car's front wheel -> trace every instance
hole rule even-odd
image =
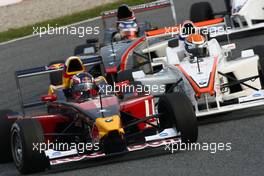
[[[264,46],[255,46],[254,48],[253,46],[254,53],[258,55],[259,56],[258,67],[259,78],[262,90],[263,88],[264,90]]]
[[[180,132],[182,141],[184,143],[192,143],[197,141],[198,135],[198,125],[196,116],[192,104],[186,95],[182,93],[178,93],[174,93],[166,94],[159,99],[158,106],[158,112],[160,116],[159,120],[161,128],[165,129],[168,128],[176,127],[177,131]]]
[[[3,163],[8,162],[12,160],[12,156],[10,146],[10,133],[11,127],[13,122],[7,118],[7,115],[13,111],[10,110],[0,110],[0,138],[2,142],[0,146],[0,163]]]
[[[44,144],[44,137],[42,127],[38,121],[39,120],[33,119],[25,119],[23,120],[19,120],[14,123],[12,127],[11,134],[11,149],[14,162],[16,167],[22,175],[23,174],[27,174],[44,171],[45,169],[48,165],[47,159],[43,151],[40,151],[40,147],[36,147],[34,146],[39,146]]]

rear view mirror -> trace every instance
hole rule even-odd
[[[91,46],[91,47],[84,48],[83,54],[87,55],[94,54],[95,54],[95,48]]]

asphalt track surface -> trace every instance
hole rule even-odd
[[[83,162],[76,166],[59,168],[42,173],[44,175],[61,175],[65,176],[80,175],[124,175],[128,176],[133,175],[192,175],[196,176],[213,175],[263,175],[264,167],[264,151],[263,153],[264,142],[263,138],[264,134],[264,112],[262,107],[252,109],[234,112],[203,120],[199,129],[199,142],[217,143],[231,143],[232,151],[217,151],[215,154],[210,151],[188,151],[171,154],[164,154],[160,155],[160,151],[131,154],[120,158],[110,159],[93,163]],[[53,36],[45,36],[41,38],[37,37],[27,39],[0,46],[0,83],[0,109],[19,109],[14,78],[14,71],[16,70],[46,65],[51,61],[66,58],[71,55],[75,46],[85,42],[85,38],[80,38],[77,36],[70,36],[57,35]],[[172,24],[171,14],[168,13],[168,9],[142,13],[137,17],[141,21],[150,20],[154,25],[161,26],[161,24],[167,26]],[[25,99],[29,101],[30,97],[36,97],[47,90],[45,86],[47,85],[44,77],[26,82]],[[189,9],[191,4],[200,0],[177,0],[176,6],[178,21],[180,22],[188,18]],[[238,50],[245,48],[249,48],[255,45],[263,44],[264,36],[256,36],[233,41],[237,43]],[[8,163],[0,165],[0,175],[6,176],[19,175],[12,163]],[[216,11],[220,11],[224,9],[224,3],[219,0],[212,1],[213,7]],[[82,26],[101,26],[101,21],[98,20],[82,24]],[[90,37],[101,37],[99,36],[87,36]],[[235,55],[240,54],[236,51]]]

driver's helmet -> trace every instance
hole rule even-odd
[[[128,7],[129,6],[125,4],[120,6],[119,6],[117,10],[117,29],[119,33],[121,39],[134,39],[137,37],[138,31],[138,25],[136,21],[136,18],[134,12]]]
[[[118,30],[123,40],[124,39],[132,39],[130,40],[137,38],[138,30],[138,26],[136,22],[134,21],[120,21],[118,26]]]
[[[180,29],[180,33],[179,38],[181,41],[185,41],[185,40],[189,35],[197,33],[197,31],[196,27],[192,21],[188,20],[185,20]]]
[[[191,56],[192,57],[198,57],[196,58],[206,57],[207,55],[206,41],[205,37],[199,34],[190,34],[185,40],[185,49]]]
[[[73,76],[71,82],[71,89],[73,98],[80,98],[85,97],[87,98],[92,96],[96,94],[96,87],[93,76],[88,73],[84,72],[80,73],[79,73]]]
[[[130,20],[131,21],[135,21],[136,19],[134,12],[127,6],[129,5],[124,4],[120,6],[119,6],[117,10],[117,21],[118,19],[117,24],[120,21],[126,21]]]

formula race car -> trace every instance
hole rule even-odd
[[[141,82],[144,85],[150,85],[157,84],[166,86],[165,92],[181,92],[186,94],[192,102],[196,110],[196,116],[203,116],[242,109],[257,106],[264,105],[263,78],[263,74],[264,66],[263,62],[264,56],[264,46],[256,46],[251,49],[243,50],[240,58],[232,58],[231,50],[235,49],[235,44],[229,44],[221,46],[215,38],[207,41],[205,37],[199,34],[189,34],[184,41],[180,40],[176,37],[172,38],[171,34],[162,34],[148,37],[132,46],[126,54],[122,56],[121,68],[123,72],[120,72],[122,79],[119,81],[129,80]],[[149,42],[161,38],[166,39],[152,44]],[[154,95],[161,92],[157,91],[151,93]],[[138,64],[137,60],[144,60]],[[247,67],[247,71],[243,70]]]
[[[109,44],[113,42],[114,41],[115,42],[123,40],[131,40],[144,36],[146,31],[152,30],[155,29],[150,23],[151,22],[146,22],[140,23],[136,18],[136,13],[157,9],[165,8],[173,6],[173,4],[170,0],[167,0],[163,1],[156,1],[136,6],[130,8],[126,5],[122,5],[116,10],[109,11],[101,13],[102,17],[103,24],[103,28],[105,33],[104,38],[104,44]],[[111,18],[115,20],[114,23],[111,19]]]
[[[209,2],[199,2],[192,5],[190,12],[190,20],[195,22],[209,20],[214,19],[220,21],[217,25],[218,27],[223,26],[227,30],[215,31],[211,33],[213,33],[212,37],[224,36],[228,32],[232,38],[236,38],[251,35],[259,34],[263,32],[264,26],[264,1],[260,0],[225,0],[226,8],[227,6],[227,11],[224,12],[214,13],[212,6]],[[214,17],[220,16],[220,18],[216,18]]]
[[[72,99],[68,97],[65,91],[69,78],[84,71],[85,67],[101,61],[100,57],[89,58],[81,60],[77,57],[72,57],[67,59],[64,65],[58,65],[28,69],[16,72],[16,76],[20,101],[22,109],[22,114],[16,113],[9,111],[0,111],[0,134],[2,142],[1,147],[1,162],[8,160],[12,157],[17,168],[21,174],[25,174],[43,171],[49,167],[80,160],[109,157],[150,148],[157,148],[165,145],[176,144],[181,142],[188,143],[197,141],[198,129],[195,114],[190,101],[184,94],[178,93],[173,93],[164,95],[159,98],[159,102],[155,105],[153,100],[155,96],[135,93],[125,96],[129,92],[107,93],[94,88],[108,85],[103,76],[94,79],[92,88],[98,92],[78,99]],[[41,102],[26,103],[23,99],[19,80],[34,76],[36,76],[60,71],[63,70],[63,85],[50,85],[49,91],[48,95],[42,96],[41,99],[46,106],[48,111],[42,115],[25,115],[25,108],[30,108],[41,105]],[[82,83],[76,90],[80,91],[83,88],[90,87],[90,84]]]
[[[80,45],[76,47],[74,51],[74,55],[88,55],[93,54],[98,52],[100,47],[109,46],[113,43],[124,41],[129,42],[132,40],[139,38],[145,35],[145,32],[150,30],[157,29],[150,24],[150,23],[146,21],[142,23],[137,21],[135,13],[136,14],[144,11],[151,10],[165,8],[169,7],[173,5],[169,0],[163,1],[157,1],[139,5],[138,6],[134,6],[130,8],[126,5],[119,6],[117,10],[106,11],[101,13],[101,17],[103,26],[102,30],[104,34],[103,40],[99,43],[98,39],[88,39],[85,44]]]
[[[185,31],[189,31],[189,28],[194,28],[198,31],[206,26],[215,24],[217,23],[213,20],[203,22],[193,23],[191,21],[187,21],[180,25],[173,27],[163,28],[146,32],[144,36],[129,42],[116,42],[111,45],[105,46],[101,48],[99,53],[102,57],[103,62],[105,70],[106,76],[109,82],[114,78],[114,82],[118,82],[122,81],[120,72],[125,72],[123,71],[134,69],[134,70],[138,69],[142,69],[144,67],[149,67],[149,72],[151,71],[155,72],[160,70],[160,64],[155,64],[153,61],[151,67],[147,64],[150,62],[150,58],[155,58],[167,56],[166,55],[165,49],[168,45],[168,41],[178,36]],[[146,50],[148,48],[153,48],[148,51],[142,54],[142,50]],[[117,75],[119,75],[119,81]],[[158,49],[155,51],[153,50]],[[121,74],[124,75],[124,73]]]

